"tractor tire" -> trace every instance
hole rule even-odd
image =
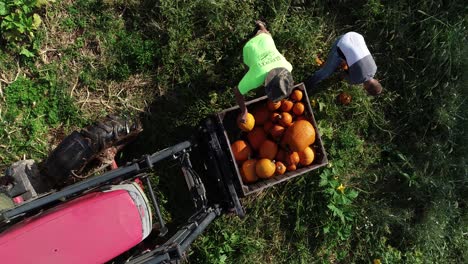
[[[79,131],[74,131],[62,141],[41,166],[41,173],[50,184],[52,186],[56,188],[63,186],[72,175],[80,175],[88,164],[94,160],[101,154],[106,152],[110,148],[115,148],[114,155],[116,151],[121,149],[125,145],[136,137],[142,130],[141,123],[137,120],[131,120],[113,116],[108,116],[103,120],[95,123]]]

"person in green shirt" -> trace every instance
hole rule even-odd
[[[243,61],[249,67],[248,71],[239,83],[234,89],[236,100],[241,110],[241,122],[245,122],[246,117],[248,112],[245,104],[244,97],[246,93],[259,87],[263,84],[265,87],[265,91],[269,99],[275,102],[279,101],[289,96],[293,89],[294,82],[291,74],[292,66],[277,49],[271,35],[263,22],[257,20],[256,24],[257,30],[254,36],[247,42],[243,48]]]

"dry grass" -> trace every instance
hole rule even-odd
[[[156,89],[152,83],[151,78],[141,75],[133,75],[128,80],[121,82],[117,82],[113,81],[109,82],[102,82],[100,86],[103,87],[97,89],[92,92],[85,86],[78,89],[72,89],[71,95],[76,101],[80,108],[87,116],[94,117],[99,117],[101,112],[129,112],[143,112],[149,106],[150,100],[154,97]]]
[[[80,81],[80,75],[85,67],[94,67],[105,63],[107,51],[100,38],[96,37],[93,39],[83,38],[86,29],[78,29],[70,31],[65,30],[61,23],[64,19],[69,19],[71,15],[67,8],[73,5],[73,0],[63,0],[47,8],[43,21],[43,27],[45,27],[45,39],[39,53],[41,60],[36,65],[38,69],[46,68],[50,64],[55,63],[59,65],[59,75],[62,82],[66,83],[66,93],[72,97],[84,115],[85,119],[95,119],[103,116],[109,113],[132,112],[142,112],[148,104],[148,99],[153,97],[155,93],[155,87],[152,86],[151,76],[135,75],[122,82],[102,80],[97,80],[97,87],[90,91],[90,87]],[[75,47],[78,38],[84,39],[84,45],[78,50],[80,57],[64,58],[64,50]]]

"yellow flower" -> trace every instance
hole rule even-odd
[[[341,185],[337,187],[337,190],[341,192],[342,193],[344,193],[344,191],[346,187],[342,184],[339,184]]]
[[[311,107],[314,108],[316,107],[317,103],[315,99],[312,99],[311,102]]]
[[[381,264],[381,260],[379,259],[374,259],[373,262],[373,264]]]

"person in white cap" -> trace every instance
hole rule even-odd
[[[305,81],[305,85],[308,90],[312,90],[319,82],[329,77],[342,63],[346,63],[347,67],[345,78],[350,84],[363,84],[364,89],[371,95],[376,96],[382,92],[382,87],[378,80],[374,78],[377,68],[374,60],[366,44],[362,35],[355,32],[348,32],[337,39],[333,45],[324,66]]]

